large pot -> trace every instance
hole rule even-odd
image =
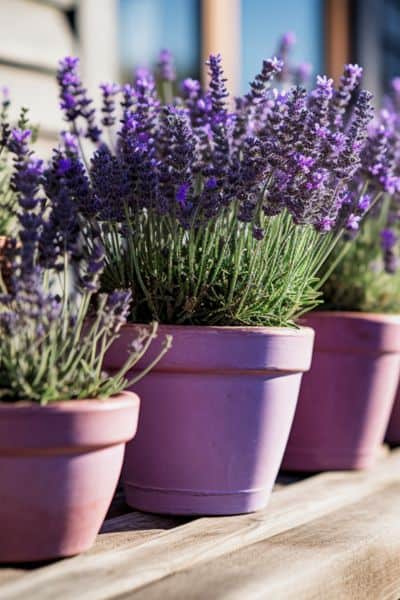
[[[167,333],[173,336],[172,348],[155,368],[134,388],[140,395],[142,403],[137,436],[128,446],[123,471],[123,480],[128,504],[135,508],[151,512],[177,514],[234,514],[254,511],[266,505],[280,465],[295,410],[302,375],[310,366],[314,332],[308,328],[293,329],[283,328],[160,326],[158,338],[152,345],[147,362],[158,352],[163,336]],[[121,366],[131,342],[137,335],[135,326],[127,325],[107,356],[104,366],[113,372]],[[136,368],[144,367],[140,362]]]
[[[283,462],[283,468],[298,471],[312,471],[368,468],[374,464],[383,440],[393,404],[400,372],[400,316],[345,312],[321,312],[310,313],[303,322],[315,329],[315,347],[311,370],[304,378],[293,424]]]
[[[82,552],[91,546],[101,526],[113,496],[120,474],[126,442],[134,436],[138,419],[139,398],[133,393],[123,393],[107,400],[74,400],[43,406],[31,403],[0,404],[0,562],[27,562],[69,556]]]

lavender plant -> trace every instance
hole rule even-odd
[[[2,97],[0,105],[0,236],[5,236],[10,233],[11,226],[14,221],[16,200],[13,192],[10,186],[11,173],[9,155],[7,145],[7,141],[10,133],[9,114],[10,102],[9,93],[7,88],[2,88]],[[22,111],[20,119],[21,126],[26,122],[25,117],[26,111]]]
[[[10,236],[16,224],[16,211],[17,203],[15,191],[12,188],[11,182],[12,170],[10,154],[8,144],[10,137],[12,127],[10,117],[11,102],[8,87],[3,87],[1,91],[0,112],[0,237]],[[23,107],[20,111],[16,126],[23,131],[30,128],[32,135],[32,141],[36,140],[38,129],[30,124],[28,117],[28,109]]]
[[[100,239],[104,245],[106,266],[101,278],[102,290],[130,289],[134,300],[129,318],[133,321],[146,322],[153,319],[164,323],[222,325],[291,325],[298,316],[320,303],[319,278],[324,264],[344,229],[353,230],[366,210],[354,188],[354,179],[360,168],[367,126],[371,118],[370,93],[360,91],[349,120],[342,119],[360,77],[359,67],[346,66],[345,78],[335,91],[332,80],[319,76],[311,93],[298,86],[279,92],[270,86],[283,67],[281,59],[266,60],[246,95],[236,98],[232,110],[220,57],[212,55],[209,60],[210,83],[204,91],[199,82],[188,78],[181,84],[182,96],[167,104],[158,96],[153,76],[148,72],[137,72],[134,83],[119,90],[119,108],[114,100],[102,133],[96,123],[96,117],[79,77],[77,59],[67,58],[61,62],[59,76],[61,107],[70,126],[63,148],[55,152],[52,163],[53,182],[46,190],[52,204],[65,206],[68,200],[86,220],[88,239]],[[91,158],[82,156],[82,137],[88,137],[97,144]],[[170,73],[167,62],[171,58],[164,53],[161,62],[165,75]]]
[[[384,101],[384,107],[370,127],[367,143],[362,154],[362,166],[357,178],[358,189],[368,186],[373,189],[378,200],[369,212],[359,231],[354,232],[355,239],[346,247],[343,259],[336,266],[324,287],[326,307],[332,309],[396,313],[400,312],[400,273],[398,269],[399,264],[400,214],[400,79],[395,79],[392,83],[392,92]],[[361,201],[367,205],[371,204],[372,197],[364,194]]]
[[[77,209],[68,215],[68,195],[63,195],[62,163],[58,164],[61,180],[58,191],[59,203],[49,207],[46,202],[45,191],[53,184],[51,168],[46,170],[42,161],[35,157],[29,146],[31,131],[16,128],[9,132],[7,146],[15,158],[11,184],[18,201],[19,237],[14,246],[14,275],[8,290],[2,281],[3,292],[0,296],[0,399],[6,402],[26,400],[45,404],[66,399],[83,398],[106,398],[119,392],[145,375],[167,350],[172,340],[168,337],[159,356],[133,380],[128,381],[127,374],[146,351],[156,335],[157,324],[139,331],[125,363],[118,372],[111,376],[103,371],[102,363],[106,352],[117,337],[128,315],[131,296],[130,291],[115,290],[109,295],[99,294],[94,314],[89,315],[91,301],[96,293],[103,266],[104,251],[97,241],[88,253],[83,246],[79,227],[76,221],[79,217]],[[66,206],[61,206],[62,198],[67,202]]]

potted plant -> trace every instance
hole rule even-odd
[[[83,172],[85,193],[75,194],[88,225],[104,242],[106,266],[101,279],[102,289],[129,288],[135,301],[128,321],[104,359],[109,371],[116,372],[139,323],[159,320],[161,331],[174,335],[174,348],[136,388],[142,399],[138,435],[128,446],[123,473],[127,501],[133,507],[149,511],[182,514],[232,514],[256,510],[266,505],[281,461],[295,409],[302,374],[310,367],[313,339],[312,329],[295,326],[296,318],[321,302],[317,276],[341,233],[364,213],[358,198],[349,199],[348,189],[359,163],[367,123],[371,120],[370,95],[364,91],[359,94],[349,129],[337,121],[352,96],[348,89],[335,92],[332,81],[321,76],[310,94],[298,86],[281,93],[268,87],[283,65],[279,59],[266,60],[246,95],[235,100],[235,108],[230,111],[220,56],[209,57],[210,87],[203,91],[199,82],[188,78],[181,84],[182,95],[169,104],[160,102],[152,74],[141,68],[132,86],[103,85],[102,132],[79,76],[77,59],[62,60],[58,76],[62,109],[71,129],[61,159],[70,191],[82,186]],[[88,137],[98,146],[90,158],[82,156],[80,139]],[[171,80],[174,70],[165,66],[165,55],[160,79]]]
[[[295,417],[282,467],[290,470],[313,471],[328,469],[352,469],[367,468],[375,462],[382,444],[392,408],[400,373],[400,278],[397,270],[399,230],[398,219],[398,196],[400,188],[398,149],[400,127],[393,105],[387,105],[370,129],[368,143],[362,157],[362,164],[356,180],[359,189],[363,189],[362,202],[371,207],[360,229],[356,226],[351,244],[339,244],[333,254],[332,271],[323,288],[325,303],[322,310],[311,313],[304,322],[316,330],[315,350],[312,369],[304,379]],[[389,440],[393,435],[393,429],[389,429]],[[365,194],[367,185],[371,192]],[[371,191],[375,194],[374,202]]]
[[[51,185],[52,170],[45,171],[42,163],[28,150],[29,130],[13,129],[7,145],[16,158],[11,183],[18,202],[19,243],[15,245],[13,276],[8,291],[0,295],[0,490],[0,562],[23,562],[49,559],[76,554],[90,547],[103,521],[118,481],[126,442],[135,435],[140,400],[136,394],[122,391],[131,384],[125,376],[145,352],[156,333],[156,325],[132,339],[127,361],[112,377],[104,372],[102,364],[104,353],[117,337],[129,311],[130,292],[115,290],[111,295],[99,295],[97,309],[88,321],[86,317],[101,274],[103,255],[100,244],[89,255],[82,250],[75,222],[76,210],[68,213],[68,220],[60,221],[61,211],[66,209],[68,198],[64,196],[65,205],[47,205],[41,188]]]

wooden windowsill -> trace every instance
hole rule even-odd
[[[259,513],[232,517],[200,518],[189,520],[138,513],[126,507],[120,491],[116,496],[107,519],[93,549],[81,556],[32,569],[0,568],[0,596],[2,600],[98,600],[138,598],[145,600],[160,599],[233,599],[270,598],[274,600],[342,599],[361,600],[382,598],[393,600],[400,598],[400,450],[395,450],[380,459],[376,467],[368,472],[331,472],[302,479],[286,477],[276,486],[268,507]]]

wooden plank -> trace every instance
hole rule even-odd
[[[306,530],[310,521],[329,515],[328,523],[332,514],[362,500],[374,494],[383,495],[388,486],[397,480],[400,469],[400,451],[395,451],[370,472],[327,473],[305,480],[273,495],[268,508],[258,513],[233,517],[213,518],[202,518],[156,535],[134,547],[124,547],[78,557],[57,563],[27,574],[18,580],[2,585],[2,600],[21,600],[27,597],[31,600],[69,600],[74,597],[83,600],[107,600],[143,587],[176,573],[216,559],[304,525]]]
[[[30,110],[30,117],[32,122],[39,125],[42,133],[52,135],[63,127],[65,127],[61,113],[58,107],[59,102],[58,97],[58,89],[54,75],[43,73],[35,72],[28,69],[18,69],[8,66],[0,65],[0,86],[7,86],[10,90],[10,95],[12,102],[12,117],[16,118],[22,105],[27,106]]]
[[[64,14],[56,7],[28,0],[0,0],[0,60],[9,62],[52,70],[56,69],[57,61],[64,56],[74,53],[75,41],[67,20]]]
[[[86,553],[83,556],[87,557],[106,552],[136,547],[144,542],[156,536],[164,531],[180,525],[188,521],[188,519],[169,517],[134,511],[128,507],[129,512],[114,518],[110,518],[105,521],[93,547]],[[21,578],[31,571],[35,569],[34,563],[27,565],[18,565],[0,568],[0,585],[2,586],[7,581],[16,580]],[[55,563],[51,560],[50,564],[68,564],[68,561],[62,561]],[[45,568],[40,565],[35,568],[38,570]],[[115,498],[112,504],[115,505]]]
[[[137,597],[149,600],[184,598],[188,600],[209,598],[212,589],[212,598],[222,598],[226,600],[276,599],[295,600],[313,599],[334,600],[364,600],[368,599],[393,600],[400,598],[400,481],[392,484],[358,502],[320,518],[227,555],[215,561],[208,561],[195,568],[166,578],[146,588],[118,596],[118,600]]]
[[[188,521],[188,519],[178,518],[131,511],[128,513],[115,518],[106,520],[102,528],[94,546],[86,555],[93,555],[118,549],[131,548],[155,537],[162,532],[178,526]]]

